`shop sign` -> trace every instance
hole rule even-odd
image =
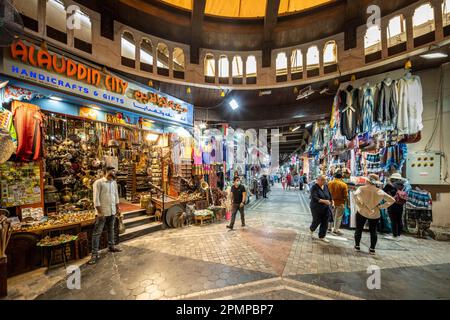
[[[79,113],[80,117],[86,118],[92,120],[97,120],[97,114],[96,110],[86,107],[81,107]]]
[[[128,82],[110,73],[105,73],[95,68],[90,67],[63,56],[18,41],[11,45],[9,54],[4,54],[3,72],[10,76],[60,90],[72,94],[78,95],[101,102],[114,105],[132,112],[137,112],[160,118],[162,120],[189,125],[193,125],[193,106],[176,98],[164,94],[150,88],[145,88],[136,84]]]

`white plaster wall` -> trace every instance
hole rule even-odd
[[[424,108],[423,119],[424,129],[422,133],[422,140],[418,143],[409,146],[410,151],[420,151],[424,149],[431,136],[436,117],[440,116],[436,111],[436,104],[438,97],[438,92],[440,73],[440,69],[433,69],[417,73],[422,79],[424,98]],[[431,191],[434,197],[433,206],[433,227],[440,227],[450,229],[450,184],[434,187],[425,186],[425,188]],[[444,77],[443,82],[443,114],[441,119],[443,127],[443,137],[437,136],[432,149],[439,151],[439,146],[442,140],[445,154],[450,157],[450,63],[443,66]]]

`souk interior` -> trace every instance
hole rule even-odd
[[[366,183],[369,174],[376,174],[385,187],[393,174],[400,175],[405,182],[404,231],[418,238],[449,239],[448,133],[450,90],[450,0],[378,2],[383,14],[381,25],[367,26],[367,13],[357,1],[273,1],[268,7],[237,1],[228,7],[219,1],[205,0],[203,9],[183,1],[117,1],[112,5],[101,1],[17,0],[12,10],[16,27],[0,47],[0,295],[5,296],[7,279],[41,268],[49,269],[91,256],[95,212],[93,186],[108,167],[115,168],[121,214],[115,216],[115,242],[119,244],[155,232],[170,234],[169,229],[190,227],[201,228],[225,223],[230,220],[233,203],[231,188],[235,176],[240,177],[247,194],[246,204],[271,203],[262,187],[293,189],[309,200],[309,188],[321,174],[331,181],[337,172],[342,173],[348,192],[342,227],[353,230],[356,225],[355,190]],[[67,6],[73,2],[81,7],[76,13],[83,22],[79,30],[66,29]],[[389,213],[382,209],[378,232],[389,234],[392,230]],[[99,247],[108,248],[107,230],[103,230]]]

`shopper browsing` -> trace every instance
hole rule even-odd
[[[405,190],[405,186],[406,180],[398,173],[392,174],[383,190],[395,199],[395,203],[388,208],[388,213],[390,218],[392,229],[393,237],[389,235],[388,239],[399,240],[403,227],[402,219],[403,215],[404,207],[407,201],[408,196]]]
[[[269,187],[269,182],[266,175],[263,175],[261,182],[263,190],[263,198],[267,198],[267,195]]]
[[[115,216],[120,215],[119,206],[119,199],[117,183],[115,180],[116,175],[114,167],[106,167],[103,171],[104,175],[105,176],[95,181],[93,187],[93,200],[96,211],[96,219],[93,232],[92,241],[92,257],[88,264],[95,264],[99,258],[99,242],[105,225],[107,226],[109,251],[112,252],[119,252],[123,251],[115,246],[115,234],[114,232]]]
[[[286,177],[287,188],[290,190],[292,183],[292,176],[289,172]]]
[[[233,230],[236,217],[238,211],[240,212],[242,227],[245,227],[245,219],[244,210],[245,202],[247,194],[244,186],[242,185],[239,177],[235,177],[233,186],[231,187],[232,199],[233,197],[232,204],[232,215],[230,225],[227,226],[228,229]]]
[[[311,236],[314,240],[314,233],[319,226],[319,239],[324,242],[328,243],[330,241],[326,237],[328,225],[328,221],[333,203],[331,195],[326,184],[326,176],[320,176],[316,179],[316,183],[311,187],[311,199],[310,206],[313,218],[312,223],[310,227]]]
[[[360,243],[364,226],[368,220],[369,222],[369,227],[371,242],[369,253],[374,255],[377,242],[377,225],[380,218],[381,217],[380,210],[388,208],[395,203],[395,199],[379,188],[381,184],[378,176],[372,173],[367,179],[366,185],[357,189],[355,193],[355,201],[358,211],[356,215],[355,247],[356,251],[360,252]]]
[[[286,181],[287,181],[285,176],[283,175],[281,179],[281,183],[282,183],[283,190],[286,190]]]
[[[334,180],[328,183],[328,187],[334,202],[333,215],[333,225],[332,232],[337,235],[342,235],[340,228],[345,209],[345,204],[348,199],[348,187],[346,183],[342,180],[343,176],[340,172],[337,172],[334,177]]]

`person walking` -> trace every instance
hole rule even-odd
[[[263,175],[261,183],[262,183],[263,193],[263,198],[267,198],[267,195],[269,187],[269,183],[266,175]]]
[[[294,186],[295,191],[299,185],[300,181],[300,177],[297,172],[295,173],[294,174],[293,178]]]
[[[291,173],[288,173],[286,177],[286,182],[288,190],[290,190],[292,182],[292,177]]]
[[[365,185],[358,188],[354,193],[357,210],[356,219],[355,244],[355,250],[359,252],[360,250],[360,245],[363,229],[367,221],[369,222],[370,242],[371,242],[369,252],[371,255],[375,255],[375,250],[377,242],[377,225],[381,216],[380,210],[389,208],[393,204],[395,203],[395,199],[379,188],[381,184],[379,178],[376,174],[370,174]]]
[[[393,235],[385,238],[399,240],[402,232],[403,226],[403,221],[402,223],[404,207],[407,201],[408,195],[405,190],[405,184],[406,180],[398,173],[392,174],[383,190],[384,191],[395,199],[395,203],[387,209],[390,219],[392,227],[392,231]]]
[[[319,226],[319,239],[325,243],[329,243],[329,241],[326,237],[328,226],[328,221],[333,203],[331,195],[326,184],[326,177],[321,175],[317,177],[316,182],[311,188],[311,199],[310,206],[313,218],[312,223],[310,227],[311,236],[314,240],[314,233]]]
[[[340,172],[337,172],[334,177],[334,180],[328,183],[328,187],[334,202],[333,215],[333,226],[332,231],[334,235],[340,235],[344,234],[340,231],[341,224],[345,209],[345,204],[348,199],[348,187],[346,183],[342,180],[343,176]]]
[[[245,227],[245,217],[244,210],[245,202],[247,194],[244,186],[242,185],[239,177],[235,177],[233,186],[231,187],[232,199],[233,197],[232,204],[233,202],[232,209],[232,215],[230,223],[227,227],[228,229],[233,230],[236,217],[238,211],[240,212],[242,227]]]
[[[286,190],[286,177],[283,175],[281,179],[281,183],[282,183],[283,190]]]
[[[93,231],[92,240],[92,255],[89,264],[96,264],[99,258],[99,244],[102,233],[106,224],[108,235],[108,244],[110,252],[119,252],[123,251],[115,246],[115,221],[116,215],[120,215],[119,204],[119,199],[117,183],[115,180],[116,176],[115,169],[114,167],[106,167],[103,171],[104,176],[93,183],[93,200],[96,211],[96,219]]]

